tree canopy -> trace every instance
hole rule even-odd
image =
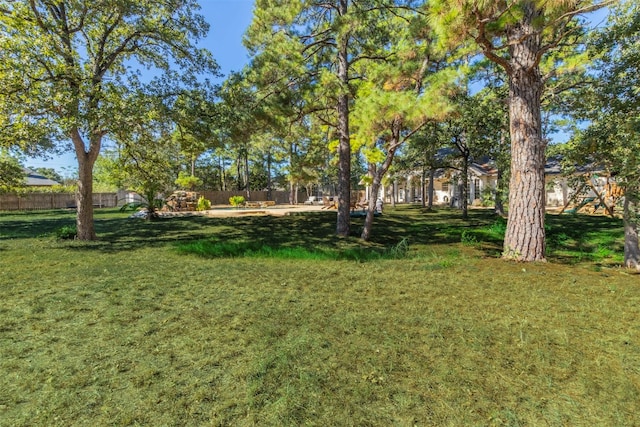
[[[565,149],[564,154],[570,163],[595,165],[605,170],[624,189],[625,199],[623,216],[625,227],[625,266],[640,270],[640,253],[638,233],[640,210],[640,109],[638,65],[640,61],[640,6],[635,2],[620,2],[613,8],[606,26],[592,35],[588,53],[596,60],[591,70],[589,83],[575,91],[565,113],[589,124],[585,129],[577,128],[572,139]]]
[[[93,222],[92,189],[92,168],[100,152],[104,138],[132,118],[123,116],[125,94],[140,83],[140,72],[135,68],[142,67],[165,71],[165,82],[171,68],[183,69],[182,78],[194,82],[196,73],[215,72],[216,65],[208,51],[195,48],[193,42],[206,34],[208,26],[203,17],[197,14],[199,6],[197,0],[167,0],[160,2],[148,0],[107,0],[87,1],[63,0],[52,2],[43,0],[21,1],[1,0],[0,5],[0,50],[4,59],[0,62],[0,108],[3,136],[0,140],[5,144],[18,144],[24,148],[37,147],[47,148],[54,143],[61,149],[73,148],[78,161],[77,224],[79,240],[91,240],[96,238]]]

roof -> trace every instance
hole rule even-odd
[[[545,165],[545,175],[558,175],[564,172],[562,163],[563,159],[561,155],[556,155],[551,157],[547,158]],[[589,163],[584,165],[574,165],[576,173],[602,173],[606,170],[600,165],[593,163]]]
[[[486,161],[482,163],[477,162],[473,162],[469,165],[469,169],[476,173],[476,175],[481,176],[494,176],[498,174],[498,171],[496,167],[494,162],[490,161]]]
[[[61,185],[56,181],[52,180],[34,172],[32,170],[25,168],[24,171],[26,175],[26,186],[48,186]]]

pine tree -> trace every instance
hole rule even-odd
[[[585,0],[568,2],[563,0],[549,1],[524,0],[508,1],[437,0],[429,3],[432,21],[438,29],[443,45],[450,46],[466,45],[467,52],[481,52],[485,57],[499,65],[507,76],[509,87],[509,104],[511,151],[508,222],[505,236],[503,258],[523,261],[545,261],[545,187],[544,174],[546,139],[542,133],[541,102],[546,82],[554,73],[544,74],[540,64],[547,54],[558,48],[561,43],[580,31],[578,16],[604,6],[609,2],[596,2]],[[557,58],[560,63],[565,58]]]

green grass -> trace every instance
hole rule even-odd
[[[65,211],[0,215],[0,426],[137,425],[247,426],[354,425],[360,426],[467,425],[631,426],[640,424],[640,281],[618,267],[623,240],[621,222],[603,217],[549,216],[548,264],[520,264],[498,260],[502,227],[489,212],[473,211],[466,222],[453,210],[427,212],[403,206],[376,219],[372,243],[361,244],[356,237],[363,221],[353,221],[354,237],[338,238],[333,233],[335,214],[312,214],[287,217],[185,218],[145,222],[112,210],[97,211],[96,225],[101,241],[89,243],[58,239],[57,231],[74,225],[73,216]]]

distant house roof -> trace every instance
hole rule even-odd
[[[545,175],[556,175],[562,173],[562,157],[557,155],[552,157],[547,158],[545,165]]]
[[[562,162],[563,158],[559,154],[551,157],[547,158],[545,165],[545,175],[558,175],[563,173],[563,166]],[[576,173],[602,173],[606,171],[602,166],[594,163],[590,163],[585,165],[574,165]]]
[[[49,186],[60,185],[60,183],[45,177],[29,169],[25,168],[26,182],[26,186]]]
[[[478,162],[472,162],[468,167],[479,176],[494,176],[498,174],[498,170],[495,166],[495,163],[487,158],[483,158],[485,159],[481,159],[482,163]]]

